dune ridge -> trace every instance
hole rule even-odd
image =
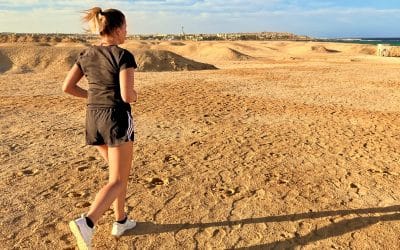
[[[183,57],[170,51],[162,50],[153,50],[139,50],[134,53],[138,66],[138,71],[170,71],[193,70],[204,70],[217,69],[214,65],[203,63],[197,62],[193,60]]]
[[[78,47],[63,43],[53,46],[49,44],[40,44],[34,43],[33,45],[25,44],[5,46],[0,47],[0,73],[24,73],[31,72],[66,71],[73,65],[80,51],[86,47],[82,44]],[[197,62],[179,55],[170,51],[147,49],[130,49],[136,57],[139,71],[170,71],[193,70],[202,70],[217,69],[214,65]]]
[[[331,49],[327,49],[325,46],[321,45],[314,45],[316,46],[312,46],[311,49],[313,51],[319,52],[322,53],[337,53],[341,51]]]
[[[376,47],[371,45],[337,44],[336,45],[328,44],[327,46],[335,46],[335,50],[327,48],[325,44],[304,42],[300,43],[277,42],[246,43],[232,42],[234,43],[224,42],[202,42],[198,43],[189,41],[170,41],[166,42],[154,41],[128,41],[123,47],[129,50],[135,55],[138,65],[138,71],[150,71],[152,72],[165,71],[205,70],[216,69],[218,64],[224,64],[235,61],[244,61],[261,59],[266,56],[272,59],[278,57],[285,55],[291,55],[291,58],[311,55],[310,52],[316,52],[315,55],[331,54],[362,55],[376,55]],[[79,42],[52,42],[47,38],[38,43],[40,36],[32,42],[3,43],[0,47],[0,73],[52,72],[57,71],[66,71],[72,66],[79,52],[86,48],[90,44]],[[351,59],[354,61],[361,59]]]
[[[17,46],[0,47],[0,69],[1,73],[23,73],[41,71],[64,71],[69,69],[74,63],[81,48],[71,47],[73,48],[60,48],[52,46],[39,46],[19,45]]]
[[[210,59],[219,59],[238,60],[247,60],[252,58],[252,57],[236,50],[231,48],[205,48],[200,51],[200,55],[202,55]]]
[[[235,49],[229,47],[221,46],[213,46],[213,44],[206,44],[198,46],[194,45],[185,46],[179,51],[184,54],[187,54],[191,56],[195,56],[196,58],[200,58],[204,60],[227,60],[231,61],[238,60],[248,60],[252,58],[252,57]]]

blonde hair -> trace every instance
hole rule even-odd
[[[104,35],[111,35],[113,31],[117,28],[121,27],[125,22],[125,18],[124,14],[120,11],[116,9],[107,9],[103,11],[100,7],[95,7],[84,11],[85,14],[82,19],[89,24],[89,32],[103,36]]]

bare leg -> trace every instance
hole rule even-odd
[[[114,212],[115,216],[115,220],[118,221],[124,219],[125,215],[125,205],[128,180],[128,178],[126,178],[124,185],[123,191],[118,195],[116,199],[113,203]],[[101,146],[96,146],[96,147],[100,153],[107,163],[108,165],[108,151],[109,147],[106,145],[99,145]],[[128,161],[132,162],[132,158]],[[110,176],[110,182],[111,180],[111,174]],[[129,177],[129,176],[130,175],[126,176]]]
[[[100,146],[95,146],[96,148],[99,152],[106,162],[107,164],[109,163],[108,160],[108,146],[106,145],[98,145]]]
[[[98,193],[87,215],[95,224],[106,210],[110,207],[113,202],[123,194],[126,194],[126,187],[129,174],[131,166],[132,156],[132,142],[128,142],[116,147],[108,147],[108,152],[109,170],[110,174],[109,181]],[[117,217],[125,217],[124,207],[120,207],[120,199],[118,199],[117,209],[115,212]],[[121,202],[122,206],[124,206],[124,202]],[[125,202],[125,195],[123,199]]]
[[[117,196],[113,203],[113,204],[115,219],[117,221],[124,219],[126,215],[125,210],[125,204],[126,198],[127,188],[129,177],[130,169],[132,165],[133,143],[131,142],[127,142],[127,147],[124,160],[125,160],[125,164],[127,165],[127,172],[121,176],[122,185],[122,189],[120,193]],[[110,171],[109,181],[116,178]]]

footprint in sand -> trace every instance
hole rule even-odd
[[[8,145],[9,147],[9,151],[15,152],[14,151],[18,152],[20,148],[20,145],[16,144],[11,144],[13,145]]]
[[[167,164],[172,164],[170,165],[175,166],[179,165],[182,160],[179,156],[174,155],[170,154],[172,155],[166,154],[168,155],[165,155],[163,162]]]
[[[86,159],[89,161],[93,161],[97,160],[97,158],[92,156],[90,156]]]
[[[91,204],[89,202],[85,201],[80,201],[82,202],[77,202],[75,205],[76,208],[85,208],[90,206]]]
[[[65,198],[67,197],[72,198],[83,198],[89,196],[89,192],[85,190],[83,191],[78,191],[80,192],[75,191],[71,191],[66,193],[61,197]]]
[[[190,146],[199,146],[203,144],[203,142],[199,141],[195,141],[191,143]]]
[[[164,180],[160,178],[156,177],[152,178],[147,180],[147,187],[150,188],[154,188],[158,186],[162,186],[168,184],[168,180],[164,179]]]
[[[40,172],[39,171],[38,169],[30,170],[32,169],[24,169],[26,170],[22,170],[16,173],[17,176],[19,177],[28,176],[32,176]]]
[[[60,237],[59,238],[60,241],[62,241],[67,245],[71,244],[70,240],[68,239],[69,235],[70,234],[65,234]]]
[[[90,156],[85,160],[80,160],[73,163],[73,165],[80,165],[76,168],[77,170],[77,171],[81,172],[86,170],[90,167],[86,164],[88,164],[88,162],[92,162],[98,159],[94,158],[96,157]]]
[[[238,193],[239,193],[239,188],[237,187],[234,189],[229,188],[225,190],[225,194],[228,196],[232,196]]]
[[[358,189],[359,187],[359,185],[355,183],[351,183],[350,186],[350,188]]]
[[[226,187],[216,188],[218,187],[213,187],[210,189],[214,192],[216,192],[221,193],[221,197],[224,198],[236,195],[236,194],[240,193],[240,187],[230,188]]]
[[[89,166],[85,165],[84,166],[80,166],[76,168],[79,172],[85,171],[85,170],[89,168]]]

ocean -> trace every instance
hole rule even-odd
[[[352,43],[365,44],[388,44],[394,46],[400,46],[400,38],[337,38],[333,39],[318,39],[319,41],[334,42]]]

